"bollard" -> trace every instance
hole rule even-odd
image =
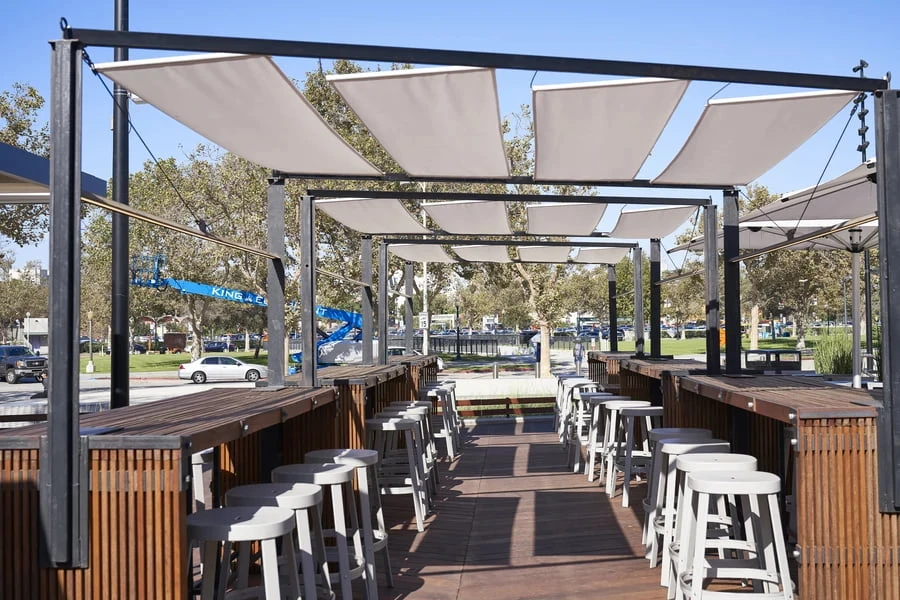
[[[497,362],[494,362],[492,372],[493,370],[493,379],[498,379],[499,377],[499,366]]]
[[[541,377],[540,362],[535,362],[535,378],[536,378],[540,379]]]

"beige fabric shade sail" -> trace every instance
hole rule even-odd
[[[519,259],[524,262],[543,263],[554,263],[558,264],[568,262],[570,253],[573,249],[569,246],[518,246],[517,248]]]
[[[622,260],[630,252],[630,248],[621,248],[617,247],[605,248],[598,248],[580,248],[574,257],[572,262],[588,264],[616,264]]]
[[[436,68],[410,69],[328,76],[328,80],[387,151],[409,175],[419,177],[505,178],[510,174],[503,141],[495,73],[493,69],[462,67],[440,67]]]
[[[629,181],[635,179],[689,85],[688,80],[654,79],[628,79],[602,82],[539,86],[533,88],[535,143],[535,179],[545,181]]]
[[[457,262],[446,253],[440,245],[428,244],[392,244],[387,247],[391,253],[407,261],[414,262],[449,263]]]
[[[552,235],[587,236],[594,232],[605,212],[607,205],[600,203],[542,203],[527,206],[527,233],[534,235]]]
[[[636,239],[661,239],[671,234],[685,223],[696,211],[698,207],[690,206],[664,206],[657,207],[630,209],[623,209],[620,213],[617,223],[609,234],[613,238]]]
[[[455,254],[465,261],[481,263],[507,263],[511,262],[507,248],[508,247],[495,245],[463,245],[459,246],[452,246],[451,249]]]
[[[464,200],[460,201],[424,203],[422,206],[443,232],[454,234],[485,235],[507,235],[511,233],[508,221],[505,202],[491,201]]]
[[[371,234],[426,234],[430,232],[409,213],[398,199],[336,199],[334,200],[316,200],[316,207],[347,227],[362,233]]]
[[[96,64],[97,70],[153,106],[222,147],[250,161],[265,167],[292,173],[355,176],[373,176],[381,173],[331,128],[269,57],[226,54],[202,55]]]
[[[658,184],[721,185],[747,185],[784,159],[828,122],[856,96],[856,92],[842,91],[814,92],[716,100],[709,102],[687,141],[673,161],[653,181]]]

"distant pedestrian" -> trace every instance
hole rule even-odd
[[[573,355],[575,366],[576,374],[580,374],[582,361],[583,361],[583,345],[580,340],[576,340],[573,346]]]

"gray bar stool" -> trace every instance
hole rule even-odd
[[[424,531],[424,519],[426,511],[425,467],[422,461],[422,443],[418,422],[408,419],[366,419],[367,443],[368,448],[378,452],[381,459],[378,476],[382,494],[388,495],[401,494],[408,494],[412,495],[417,529],[420,532]],[[389,456],[397,457],[400,452],[406,453],[406,463],[399,460],[392,462],[385,460]],[[400,442],[402,438],[405,448],[401,449]]]
[[[318,485],[303,483],[263,483],[237,486],[228,490],[225,498],[227,506],[276,506],[294,511],[296,523],[296,543],[299,550],[299,559],[295,565],[295,571],[299,569],[303,577],[303,598],[318,598],[324,594],[325,599],[333,597],[329,576],[323,533],[321,525],[321,511],[323,496],[322,488]],[[317,574],[321,582],[321,590],[317,589]],[[246,560],[244,552],[239,560]]]
[[[279,483],[306,483],[315,484],[330,492],[332,514],[334,523],[334,530],[324,530],[325,537],[334,537],[335,543],[333,547],[326,546],[326,553],[336,554],[339,570],[337,574],[329,573],[332,583],[338,582],[341,586],[341,593],[344,600],[352,600],[351,580],[363,577],[365,572],[365,561],[352,487],[354,468],[349,466],[331,463],[332,464],[293,464],[277,467],[272,472],[272,481]],[[352,539],[353,550],[352,563],[348,544],[348,538]],[[347,524],[348,517],[350,521],[349,531]]]
[[[303,456],[306,463],[327,463],[332,462],[353,467],[356,471],[359,499],[359,507],[366,564],[367,596],[371,599],[377,599],[378,595],[375,574],[375,553],[383,552],[386,580],[389,587],[393,587],[393,583],[388,546],[388,531],[385,524],[377,476],[379,456],[377,451],[364,449],[321,449],[308,452]]]
[[[296,599],[300,593],[296,566],[295,545],[293,534],[295,527],[294,511],[285,508],[284,507],[228,507],[204,510],[187,515],[187,534],[190,539],[201,544],[203,569],[201,589],[201,598],[205,600],[222,599],[230,576],[230,560],[222,560],[219,582],[216,586],[216,567],[219,560],[218,543],[224,544],[224,557],[230,557],[232,544],[239,543],[241,547],[237,588],[249,591],[248,580],[250,542],[259,540],[261,548],[264,600],[282,600],[282,594],[279,575],[276,540],[282,539],[282,550],[287,567],[284,573],[287,579],[289,596]]]

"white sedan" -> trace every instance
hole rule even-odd
[[[178,372],[179,378],[193,381],[198,384],[204,383],[208,380],[243,380],[254,382],[267,377],[267,370],[265,366],[245,363],[235,358],[227,356],[207,356],[192,362],[180,365]]]

